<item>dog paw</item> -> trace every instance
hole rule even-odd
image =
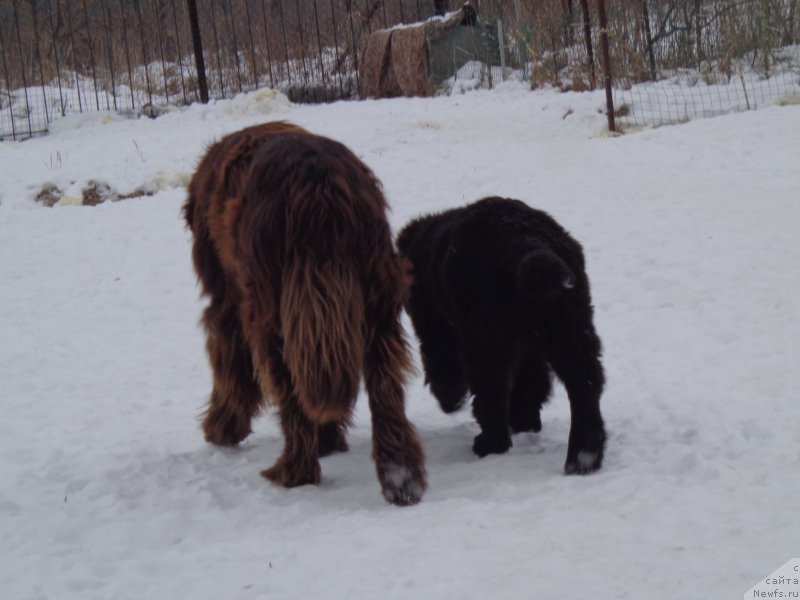
[[[585,451],[581,451],[572,459],[568,459],[564,468],[566,474],[578,474],[582,475],[594,472],[600,469],[602,464],[603,453],[597,451],[593,452]]]
[[[261,472],[262,477],[277,485],[289,488],[296,487],[308,484],[319,484],[321,477],[319,464],[296,463],[294,464],[281,458],[276,463],[274,466]]]
[[[507,434],[504,435],[490,434],[484,432],[474,437],[473,451],[476,455],[482,458],[490,454],[502,454],[508,451],[512,444],[510,436]]]
[[[251,432],[250,424],[231,418],[226,419],[216,418],[213,414],[208,414],[204,420],[202,426],[206,441],[213,444],[221,446],[234,446],[246,438]]]
[[[599,470],[602,464],[606,439],[606,435],[602,422],[593,427],[577,426],[574,422],[570,434],[566,463],[564,469],[566,474],[587,474]]]
[[[398,506],[410,506],[419,503],[425,490],[426,485],[424,472],[398,464],[389,464],[379,468],[379,479],[381,483],[382,493],[388,503]]]

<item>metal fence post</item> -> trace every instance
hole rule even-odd
[[[601,41],[601,48],[605,85],[605,90],[607,110],[608,126],[610,132],[616,132],[615,120],[612,89],[612,77],[610,69],[610,61],[607,22],[605,6],[605,0],[598,0],[598,7]]]
[[[190,27],[197,74],[198,92],[202,103],[208,103],[209,98],[202,44],[202,40],[200,32],[196,0],[187,0],[187,5],[190,23]]]

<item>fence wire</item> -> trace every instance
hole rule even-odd
[[[263,87],[281,90],[296,102],[323,102],[358,96],[359,61],[368,36],[375,30],[426,19],[438,12],[460,8],[462,0],[196,0],[204,73],[198,73],[187,0],[0,0],[0,139],[22,139],[47,130],[50,120],[69,113],[105,110],[157,113],[161,106],[188,104],[203,99],[203,78],[211,99],[220,99]],[[760,106],[800,96],[800,0],[606,0],[616,116],[626,125],[656,125]],[[526,80],[533,88],[547,85],[574,91],[596,89],[604,79],[599,57],[598,0],[470,0],[488,34],[497,39],[498,52],[482,52],[475,61],[454,61],[452,74],[436,73],[445,92],[456,87],[491,87],[506,79]],[[428,45],[430,70],[437,70],[436,54],[443,48],[456,54],[462,43],[454,39]]]
[[[616,116],[623,126],[650,126],[682,122],[689,119],[755,108],[776,102],[793,101],[800,97],[800,0],[606,0],[611,71]],[[564,90],[596,89],[604,78],[599,56],[598,2],[589,0],[483,0],[483,12],[502,20],[510,38],[505,41],[510,62],[533,87],[552,85]]]
[[[70,113],[102,110],[137,111],[153,114],[162,106],[190,104],[201,99],[187,0],[1,0],[0,5],[0,50],[3,60],[0,73],[0,138],[23,139],[47,130],[50,120]],[[213,99],[229,98],[241,92],[267,87],[283,90],[294,102],[324,102],[357,96],[358,56],[366,35],[373,30],[430,17],[434,11],[434,0],[196,0],[208,95]]]

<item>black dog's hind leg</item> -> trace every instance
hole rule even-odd
[[[481,429],[481,433],[474,438],[473,452],[481,458],[489,454],[503,454],[512,446],[509,428],[509,406],[512,378],[509,362],[503,352],[488,350],[488,346],[479,342],[467,343],[465,354],[465,364],[470,388],[473,394],[473,413]]]
[[[426,305],[417,307],[411,312],[414,326],[420,340],[420,353],[425,374],[425,381],[445,413],[451,413],[461,408],[467,396],[468,386],[459,356],[457,341],[446,322],[439,316],[431,313],[430,302]]]
[[[606,436],[599,403],[605,380],[603,369],[600,359],[600,342],[591,323],[585,326],[553,332],[557,343],[551,345],[551,350],[548,357],[555,372],[566,388],[569,398],[571,410],[571,425],[565,469],[566,474],[585,474],[598,470],[602,463]]]
[[[509,422],[512,432],[538,432],[542,429],[540,414],[541,407],[547,401],[551,391],[551,373],[547,362],[537,354],[530,354],[522,362],[517,369],[510,399],[510,407]]]
[[[323,457],[328,456],[336,452],[347,452],[349,448],[346,438],[346,423],[331,422],[318,426],[318,453],[319,457]]]

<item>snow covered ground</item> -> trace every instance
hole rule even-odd
[[[800,551],[800,406],[797,358],[800,347],[800,106],[775,107],[612,138],[604,136],[603,95],[508,89],[449,97],[292,106],[264,91],[209,107],[195,106],[150,121],[105,114],[68,117],[55,123],[53,134],[24,143],[0,143],[0,516],[0,597],[12,599],[448,599],[586,598],[677,599],[735,598]],[[562,475],[569,424],[568,402],[561,386],[543,413],[543,432],[515,436],[511,453],[479,460],[469,450],[477,429],[468,411],[444,416],[418,376],[408,387],[408,412],[426,444],[430,488],[420,505],[400,510],[382,500],[370,458],[370,429],[365,399],[361,397],[348,453],[322,460],[323,484],[286,491],[269,485],[258,474],[277,457],[283,444],[273,416],[263,416],[240,449],[219,449],[205,444],[197,421],[210,388],[210,375],[198,322],[202,307],[190,262],[190,239],[179,215],[186,180],[206,144],[227,132],[272,118],[285,118],[347,143],[385,183],[395,229],[422,212],[451,207],[491,194],[514,196],[551,213],[585,246],[608,379],[602,405],[610,436],[601,472],[585,477]],[[92,179],[122,194],[148,189],[152,196],[89,207],[41,208],[32,200],[45,184],[57,185],[70,205]]]

